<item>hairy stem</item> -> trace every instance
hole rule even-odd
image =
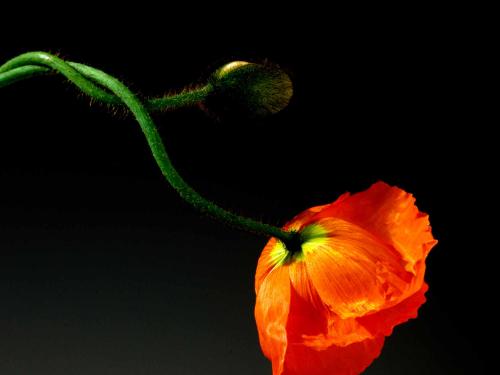
[[[97,101],[113,105],[123,105],[122,101],[117,97],[92,79],[92,73],[94,68],[83,64],[71,62],[67,62],[53,55],[43,52],[31,52],[19,56],[10,60],[0,67],[0,88],[14,83],[23,80],[36,76],[49,74],[55,72],[62,74],[82,91]],[[206,85],[173,95],[150,99],[145,102],[145,107],[150,111],[154,112],[180,108],[194,105],[204,100],[212,90],[211,83]]]
[[[188,185],[175,169],[167,153],[158,131],[147,109],[141,102],[125,85],[115,78],[97,69],[85,65],[74,63],[67,63],[56,57],[43,52],[34,52],[21,55],[9,61],[0,68],[0,88],[3,82],[11,83],[17,80],[38,74],[46,73],[46,68],[38,66],[40,65],[48,67],[59,72],[68,78],[83,91],[92,97],[102,101],[115,104],[119,101],[125,105],[133,114],[140,125],[155,159],[162,173],[167,180],[183,199],[201,211],[234,227],[263,235],[276,237],[286,244],[293,240],[295,233],[285,231],[278,227],[267,224],[226,211],[214,203],[204,198]],[[186,95],[181,98],[172,99],[162,98],[151,101],[150,105],[155,108],[162,108],[197,101],[210,91],[210,87],[204,87],[199,92]]]

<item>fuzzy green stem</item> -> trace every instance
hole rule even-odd
[[[101,87],[97,83],[92,81],[91,73],[94,69],[87,65],[71,62],[67,62],[53,55],[43,52],[31,52],[19,56],[10,60],[0,67],[0,88],[22,80],[41,75],[45,75],[55,71],[60,73],[73,83],[82,91],[94,99],[107,104],[116,105],[123,105],[122,100]],[[149,99],[144,103],[147,109],[154,112],[180,108],[194,105],[204,100],[211,92],[213,88],[211,84],[206,85],[176,94],[162,97]]]
[[[74,63],[70,66],[60,59],[45,53],[36,52],[25,54],[11,60],[0,68],[0,73],[7,72],[23,67],[42,63],[62,73],[78,86],[79,88],[95,97],[102,98],[106,101],[113,97],[113,101],[117,98],[123,102],[133,114],[140,125],[155,159],[163,175],[182,198],[202,212],[237,228],[268,236],[273,236],[286,243],[291,242],[295,236],[295,232],[288,232],[278,227],[267,224],[226,211],[214,203],[204,198],[188,185],[178,173],[170,160],[158,131],[148,111],[138,98],[122,83],[115,78],[97,69]],[[28,74],[26,70],[21,70],[21,74]],[[107,91],[97,87],[94,83],[98,84]],[[85,74],[85,78],[81,73]]]
[[[41,75],[45,75],[51,72],[51,70],[42,66],[30,65],[14,68],[3,72],[2,73],[0,69],[0,88],[4,87],[23,80],[33,77]]]
[[[290,233],[282,230],[282,229],[231,213],[221,208],[212,202],[207,200],[201,196],[184,181],[173,166],[167,153],[161,138],[155,125],[150,115],[143,105],[127,87],[115,78],[97,69],[93,69],[89,74],[92,79],[108,89],[121,99],[134,115],[140,125],[157,163],[164,176],[168,181],[186,201],[201,211],[229,224],[232,226],[258,233],[273,236],[286,241],[291,237]]]

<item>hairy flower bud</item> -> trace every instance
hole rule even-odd
[[[249,117],[262,117],[279,112],[287,106],[292,96],[293,91],[291,79],[287,74],[275,66],[252,63],[241,61],[234,61],[223,66],[214,72],[208,80],[212,86],[213,90],[204,103],[209,112],[222,117],[244,116]]]

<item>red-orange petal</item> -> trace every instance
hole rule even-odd
[[[282,375],[355,375],[359,374],[363,371],[371,364],[373,360],[379,356],[384,343],[384,336],[379,336],[373,339],[369,339],[346,346],[345,347],[333,345],[324,350],[319,350],[302,345],[289,345],[286,352],[284,368]]]
[[[277,243],[276,238],[271,238],[266,245],[263,250],[259,258],[256,271],[255,280],[255,292],[257,295],[261,285],[266,277],[272,269],[276,266],[276,262],[274,261],[272,256],[272,252]]]
[[[407,290],[411,276],[404,269],[401,263],[401,256],[391,247],[381,242],[369,232],[352,223],[335,218],[323,218],[314,224],[327,231],[327,237],[313,240],[303,245],[305,256],[304,260],[312,282],[323,302],[336,314],[343,319],[359,317],[382,309],[397,302],[399,297]]]
[[[421,213],[415,205],[415,199],[412,195],[397,187],[393,187],[383,182],[377,182],[365,191],[351,195],[345,194],[336,201],[318,213],[315,219],[326,217],[336,217],[353,223],[368,231],[381,240],[394,247],[401,255],[406,262],[406,269],[415,274],[419,273],[419,266],[430,250],[437,242],[432,236],[428,215]],[[421,285],[417,285],[414,291],[419,290]]]
[[[255,310],[255,315],[259,336],[260,344],[264,353],[272,362],[274,375],[280,375],[283,369],[284,359],[288,340],[287,337],[286,326],[289,312],[290,292],[290,282],[288,272],[285,267],[276,267],[268,273],[258,289]]]
[[[428,289],[427,283],[424,283],[421,289],[398,304],[390,308],[382,310],[374,314],[364,316],[357,319],[358,323],[373,335],[383,335],[387,336],[391,335],[394,327],[409,320],[417,317],[418,310],[422,304],[426,302],[425,294]]]
[[[307,295],[301,295],[293,286],[290,290],[290,300],[288,320],[286,328],[288,339],[284,361],[283,375],[337,375],[358,374],[366,368],[380,353],[384,341],[383,336],[370,337],[369,332],[365,337],[351,338],[352,344],[334,344],[336,340],[343,341],[345,335],[357,335],[357,326],[353,333],[348,330],[341,332],[350,322],[337,321],[331,326],[333,315],[325,306],[318,306],[312,303]],[[294,270],[301,273],[303,270]]]

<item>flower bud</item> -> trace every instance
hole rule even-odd
[[[292,82],[286,73],[274,66],[238,61],[234,61],[223,66],[214,72],[208,81],[212,86],[213,90],[204,103],[207,109],[219,117],[243,116],[248,117],[262,117],[279,112],[287,106],[291,98],[293,91]]]

